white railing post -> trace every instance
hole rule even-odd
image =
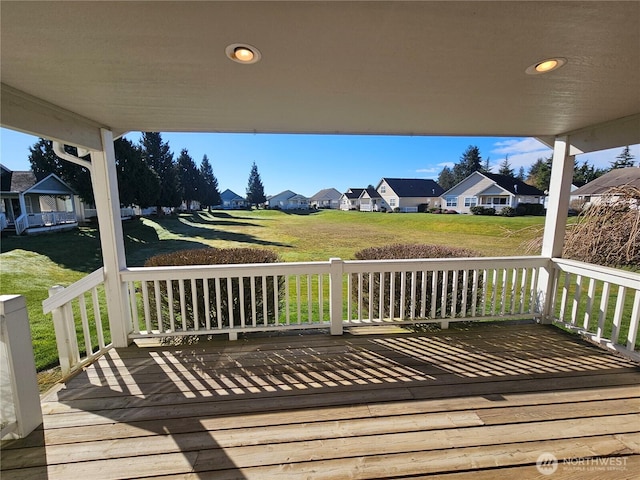
[[[343,268],[344,262],[339,258],[332,258],[329,260],[330,264],[330,331],[331,335],[343,335]]]
[[[19,295],[1,295],[0,300],[1,337],[0,348],[1,389],[0,400],[2,416],[0,420],[3,426],[0,438],[24,438],[42,423],[42,415],[28,315],[24,297]]]
[[[69,374],[73,366],[79,363],[79,355],[72,310],[71,305],[68,303],[51,311],[52,315],[60,365],[62,375],[65,376]],[[63,286],[54,286],[49,289],[49,298],[65,289]]]

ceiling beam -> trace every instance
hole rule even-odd
[[[100,129],[105,127],[91,120],[4,84],[0,84],[0,126],[60,142],[65,144],[96,151],[102,150],[101,135]]]

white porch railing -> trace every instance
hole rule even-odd
[[[0,231],[1,231],[7,228],[8,224],[8,221],[5,213],[4,212],[0,212]]]
[[[102,354],[112,346],[106,339],[108,332],[102,319],[108,315],[102,309],[104,294],[103,284],[104,280],[104,269],[100,268],[84,278],[67,287],[55,286],[49,290],[50,297],[43,302],[43,313],[52,313],[61,369],[63,376],[83,366]],[[89,297],[90,307],[87,306],[87,296]]]
[[[539,257],[487,258],[355,261],[335,259],[324,262],[137,268],[129,268],[120,272],[120,279],[127,284],[132,323],[126,327],[130,338],[225,334],[234,340],[239,332],[329,328],[332,334],[341,334],[344,326],[420,323],[436,323],[445,329],[450,322],[507,319],[538,318],[548,313],[555,322],[585,334],[600,343],[634,358],[638,357],[635,346],[640,312],[640,274],[605,268],[579,262]],[[63,369],[70,370],[92,359],[106,349],[100,303],[99,287],[104,279],[100,270],[56,294],[43,303],[46,312],[53,311]],[[553,283],[549,304],[541,304],[543,297],[539,285],[541,269],[550,270]],[[91,292],[95,329],[90,329],[84,292]],[[84,342],[88,354],[81,360],[78,345]],[[69,305],[78,302],[74,311]],[[626,344],[618,342],[624,336]]]
[[[136,209],[132,207],[124,207],[120,209],[120,215],[122,219],[132,218],[138,215]],[[86,219],[91,218],[97,218],[97,210],[93,208],[84,208],[84,216]]]
[[[578,261],[562,259],[553,259],[555,292],[550,309],[554,322],[583,335],[591,340],[639,361],[640,355],[636,350],[636,343],[640,318],[640,274],[617,269],[598,266]]]
[[[18,295],[0,295],[0,439],[24,438],[42,423],[42,413],[40,403],[33,350],[25,298]]]
[[[27,215],[29,227],[52,226],[77,222],[77,220],[74,212],[62,211],[53,211],[47,212],[29,214]]]
[[[15,227],[17,235],[21,235],[29,226],[29,222],[28,217],[26,214],[24,214],[15,219]]]

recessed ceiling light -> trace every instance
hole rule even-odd
[[[560,57],[556,57],[554,58],[550,58],[537,62],[526,69],[525,72],[530,75],[537,75],[547,73],[559,69],[567,63],[567,59]]]
[[[258,49],[250,45],[246,44],[241,44],[237,43],[226,46],[225,52],[228,58],[238,63],[245,64],[252,64],[257,62],[261,59],[261,55]]]

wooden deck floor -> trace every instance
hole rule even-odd
[[[521,478],[630,479],[640,476],[640,368],[631,362],[580,341],[553,327],[536,325],[481,324],[428,333],[384,333],[361,329],[340,337],[318,334],[290,335],[210,342],[184,347],[116,349],[43,398],[44,426],[25,439],[2,445],[1,479],[55,479],[90,480],[124,478],[239,479],[297,479],[400,478],[492,479]],[[555,474],[546,476],[539,471],[535,463],[544,452],[558,458]],[[553,469],[553,462],[540,467]]]

